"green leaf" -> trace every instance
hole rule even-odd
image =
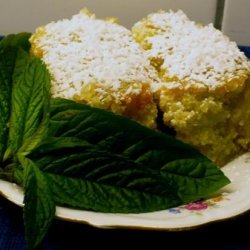
[[[93,182],[97,185],[110,185],[119,188],[126,188],[132,191],[142,192],[146,191],[152,194],[163,194],[167,197],[175,197],[174,200],[180,200],[182,204],[188,202],[195,201],[208,195],[216,191],[230,182],[214,164],[192,147],[181,142],[170,136],[144,127],[136,123],[125,118],[103,110],[92,108],[88,106],[61,99],[52,100],[51,115],[50,135],[59,136],[61,139],[51,138],[39,147],[29,155],[44,172],[65,176],[76,179]],[[165,201],[162,200],[167,208]]]
[[[21,33],[15,34],[11,34],[4,37],[0,42],[0,48],[11,47],[16,47],[16,48],[20,47],[24,50],[28,52],[30,48],[29,37],[30,39],[31,33],[23,32]]]
[[[91,145],[87,142],[74,137],[48,137],[43,140],[43,141],[36,149],[34,152],[36,153],[38,152],[42,154],[44,153],[45,155],[49,152],[53,152],[56,150],[62,150],[66,148],[71,148],[75,149],[77,147],[88,147]]]
[[[30,160],[26,158],[22,157],[21,160],[22,165],[24,168],[24,186],[25,190],[24,197],[24,212],[25,232],[28,248],[29,249],[34,249],[41,241],[44,237],[54,217],[55,213],[55,204],[52,192],[51,193],[50,182],[34,163]]]
[[[15,171],[18,166],[16,163],[8,163],[10,164],[6,164],[3,168],[1,165],[0,170],[0,180],[2,179],[9,182],[13,182],[12,183],[16,181]]]
[[[172,194],[178,196],[178,195],[159,174],[159,171],[155,171],[144,166],[139,165],[132,161],[128,158],[99,149],[85,141],[74,138],[68,138],[49,138],[46,143],[37,148],[34,153],[29,155],[37,164],[42,171],[66,176],[84,179],[100,183],[116,185],[119,187],[126,187],[143,191],[147,190],[153,193],[167,194],[171,190]]]
[[[11,99],[13,83],[13,75],[18,76],[21,68],[25,65],[27,56],[22,53],[22,57],[18,56],[19,60],[16,60],[18,52],[21,48],[29,50],[30,45],[28,41],[30,34],[26,33],[21,33],[16,35],[10,35],[1,40],[0,45],[0,161],[3,159],[3,155],[6,148],[9,126],[10,126],[9,121],[11,109]],[[23,61],[21,67],[19,61]]]
[[[60,175],[45,174],[52,184],[53,182],[52,189],[56,202],[61,205],[72,206],[76,208],[102,212],[125,213],[136,213],[156,211],[176,206],[181,204],[181,200],[173,194],[165,195],[149,193],[146,189],[144,192],[135,190],[128,188],[121,188],[115,185],[107,185],[91,181],[81,179],[65,177]]]
[[[17,48],[16,49],[16,57],[15,66],[12,77],[13,85],[17,82],[18,78],[22,76],[24,73],[26,69],[26,66],[29,62],[31,58],[31,57],[26,51],[19,47]]]
[[[125,118],[105,111],[69,101],[60,99],[52,100],[50,129],[49,134],[57,137],[51,137],[44,140],[42,144],[33,151],[29,156],[54,184],[52,188],[58,204],[104,212],[121,212],[125,213],[136,212],[145,212],[163,209],[197,200],[211,194],[229,182],[222,172],[210,161],[190,146],[183,143],[168,135],[151,130]],[[147,196],[148,203],[144,203]]]
[[[43,118],[41,122],[38,126],[36,131],[29,137],[23,142],[23,144],[18,151],[18,152],[24,154],[22,155],[26,155],[29,153],[34,149],[40,145],[47,136],[48,132],[49,119],[49,115],[50,114],[46,113],[46,107],[43,116]]]
[[[2,159],[4,152],[5,151],[7,142],[9,125],[9,121],[11,109],[11,104],[12,82],[12,75],[14,70],[16,55],[16,50],[12,48],[7,48],[5,49],[0,49],[0,163]]]
[[[48,121],[48,116],[47,111],[49,106],[50,86],[50,79],[49,74],[46,68],[38,58],[33,58],[27,55],[28,59],[24,59],[24,52],[20,50],[17,62],[18,65],[15,76],[12,96],[12,108],[10,122],[11,126],[10,126],[8,147],[4,157],[6,159],[18,151],[22,146],[22,151],[29,151],[38,145],[45,135]],[[38,130],[40,132],[35,134]]]
[[[137,154],[144,157],[137,160],[146,161],[151,160],[150,164],[159,169],[159,164],[160,156],[163,156],[163,162],[176,160],[186,158],[204,158],[204,156],[197,150],[190,146],[179,141],[174,137],[152,130],[124,117],[116,115],[107,111],[90,107],[86,105],[63,99],[52,99],[51,104],[51,114],[50,135],[54,137],[76,137],[80,139],[85,140],[92,144],[109,151],[120,154],[124,154],[133,159],[137,159]],[[157,162],[153,159],[157,157]]]
[[[222,187],[230,183],[229,179],[226,177],[224,175],[212,162],[205,159],[204,160],[190,159],[186,159],[182,160],[179,160],[167,163],[166,165],[161,168],[161,174],[175,186],[177,190],[177,192],[183,203],[188,203],[197,200],[197,196],[203,198],[215,192]]]
[[[120,188],[126,188],[140,192],[146,191],[152,194],[164,195],[173,197],[177,200],[181,200],[181,204],[197,200],[206,196],[216,191],[221,187],[228,184],[228,179],[209,161],[205,159],[186,159],[173,161],[164,165],[160,170],[153,168],[147,164],[141,164],[121,154],[120,155],[99,149],[94,145],[89,144],[85,141],[78,141],[75,139],[70,143],[71,138],[61,138],[58,140],[52,137],[48,142],[36,149],[34,153],[29,156],[35,160],[40,169],[46,172],[95,182],[97,184],[113,185]]]
[[[51,183],[50,187],[55,199],[56,203],[62,206],[67,206],[80,209],[91,210],[102,212],[125,213],[135,213],[148,212],[160,210],[170,207],[178,206],[182,203],[180,199],[171,193],[167,195],[158,193],[158,194],[152,193],[145,189],[144,191],[139,191],[128,188],[121,188],[115,184],[109,185],[103,184],[93,181],[84,180],[84,179],[66,177],[61,175],[44,173],[47,179]],[[23,177],[22,171],[19,167],[16,172],[16,176],[20,182]]]

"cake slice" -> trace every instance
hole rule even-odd
[[[96,19],[95,16],[84,9],[78,14],[73,16],[72,18],[50,23],[37,29],[30,39],[31,45],[31,52],[36,56],[40,57],[47,66],[52,78],[52,96],[65,98],[88,104],[95,107],[103,108],[128,117],[137,121],[149,127],[156,127],[156,122],[157,110],[153,98],[150,87],[157,77],[157,73],[150,63],[144,50],[135,41],[130,31],[116,23],[112,18],[105,20]]]
[[[236,43],[232,42],[211,24],[203,26],[190,20],[182,11],[175,12],[171,11],[167,12],[161,11],[160,12],[152,14],[135,24],[132,30],[134,36],[138,43],[146,50],[149,60],[158,72],[161,82],[153,85],[154,92],[159,107],[163,113],[163,119],[165,124],[175,129],[178,138],[197,147],[204,154],[221,166],[234,157],[250,149],[250,65],[248,60],[238,48]]]

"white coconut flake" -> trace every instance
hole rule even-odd
[[[132,82],[150,83],[156,78],[156,73],[149,61],[145,52],[134,40],[130,31],[119,25],[109,21],[99,20],[82,12],[80,14],[73,16],[71,20],[65,19],[61,21],[51,23],[45,26],[45,33],[42,37],[37,45],[43,50],[43,59],[53,77],[52,90],[53,95],[71,99],[75,93],[79,94],[84,85],[91,83],[96,83],[100,88],[97,92],[102,93],[100,85],[106,88],[110,88],[114,96],[123,82],[134,83]],[[130,87],[126,92],[133,92],[134,88]]]
[[[178,12],[164,12],[162,11],[155,14],[149,15],[149,21],[157,28],[163,31],[159,34],[152,37],[148,37],[147,40],[153,46],[148,52],[149,58],[155,58],[160,57],[164,59],[164,62],[162,68],[166,70],[166,76],[169,78],[177,78],[188,83],[186,87],[198,84],[199,83],[211,89],[216,88],[216,86],[223,84],[223,80],[230,80],[236,76],[236,71],[244,70],[245,71],[250,71],[250,64],[244,53],[239,50],[235,42],[231,42],[222,32],[214,28],[212,24],[205,26],[201,26],[190,20],[188,18],[180,9]]]

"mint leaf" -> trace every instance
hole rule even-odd
[[[16,55],[16,50],[13,48],[9,48],[3,49],[2,50],[0,46],[0,162],[3,158],[3,155],[6,148],[7,140],[8,137],[9,121],[11,109],[11,103],[12,83],[12,75],[14,70]]]
[[[26,69],[26,66],[29,62],[31,58],[31,57],[26,51],[19,47],[16,49],[17,51],[15,65],[15,66],[12,77],[13,85],[17,82],[19,77],[23,75]]]
[[[49,74],[46,68],[39,59],[30,57],[21,50],[18,55],[17,62],[18,67],[15,74],[12,97],[12,108],[10,122],[11,126],[10,126],[8,147],[5,156],[5,160],[18,151],[23,144],[29,145],[29,151],[41,141],[45,134],[47,124],[46,120],[48,119],[47,110],[49,105],[50,87],[50,79]],[[28,140],[34,144],[31,148],[30,144],[25,142]],[[39,129],[40,131],[40,136],[34,133]],[[21,147],[24,152],[26,147]],[[39,125],[42,123],[42,127]]]
[[[151,130],[125,118],[103,110],[92,108],[88,106],[61,99],[52,100],[51,113],[51,118],[49,126],[49,137],[45,139],[34,149],[28,154],[47,182],[57,205],[102,212],[125,213],[137,213],[155,211],[177,206],[185,203],[198,200],[212,193],[229,182],[222,172],[210,161],[196,150],[168,135]],[[26,183],[22,168],[16,170],[15,177],[19,183]],[[18,152],[20,160],[25,170],[25,165],[22,161],[23,153]]]
[[[168,135],[144,127],[128,119],[103,110],[61,99],[53,99],[51,107],[50,135],[60,137],[60,139],[51,138],[35,150],[29,155],[44,172],[72,178],[77,181],[89,181],[99,185],[106,185],[122,189],[126,188],[132,191],[142,192],[146,191],[151,194],[162,194],[175,200],[179,200],[182,204],[204,198],[230,182],[214,164],[192,147],[183,143]],[[164,199],[162,201],[167,209],[172,203],[166,204]]]
[[[143,126],[127,118],[101,109],[93,108],[89,106],[64,99],[57,98],[51,100],[50,117],[50,135],[54,137],[75,137],[86,141],[99,147],[111,152],[126,155],[132,159],[137,158],[137,154],[144,155],[141,161],[151,159],[150,165],[155,166],[155,168],[159,168],[160,155],[164,155],[163,162],[176,160],[186,158],[205,158],[200,152],[189,145],[183,143],[170,135],[161,133]],[[157,162],[153,161],[155,156],[157,158]]]
[[[43,172],[50,173],[87,180],[102,184],[106,184],[119,187],[125,187],[133,190],[142,191],[146,191],[157,194],[162,194],[166,195],[170,193],[179,199],[178,195],[174,189],[162,178],[159,172],[138,164],[121,155],[113,154],[104,150],[100,150],[93,145],[75,138],[55,138],[51,138],[47,144],[42,145],[34,151],[34,153],[29,155],[36,163]]]
[[[135,190],[128,187],[121,188],[115,184],[108,185],[92,181],[76,178],[67,177],[60,175],[45,173],[44,174],[51,185],[50,186],[52,192],[55,200],[58,205],[88,210],[92,210],[101,212],[126,213],[135,213],[156,211],[182,204],[181,200],[172,193],[166,195],[163,193],[154,194],[146,189],[142,191]],[[23,172],[21,168],[17,168],[15,173],[19,183],[23,181]]]
[[[9,126],[10,126],[9,122],[11,109],[11,99],[13,83],[13,77],[14,75],[18,76],[20,69],[21,69],[17,63],[21,60],[16,60],[19,48],[22,48],[28,50],[30,46],[28,41],[30,34],[26,33],[19,33],[21,34],[7,36],[0,41],[0,162],[3,158],[3,155],[6,148]],[[26,64],[26,59],[25,61],[26,56],[23,56],[22,66]],[[18,58],[20,59],[20,55]]]
[[[161,168],[161,174],[170,182],[174,185],[180,198],[184,204],[197,200],[200,198],[204,198],[209,195],[213,193],[222,187],[230,183],[229,179],[210,161],[206,159],[183,159],[181,160],[173,161],[166,164]]]
[[[0,162],[3,158],[3,154],[6,149],[6,146],[8,134],[9,121],[11,108],[11,100],[13,81],[13,77],[14,71],[16,67],[16,62],[17,52],[20,47],[28,51],[30,47],[29,39],[30,35],[29,33],[22,33],[14,35],[9,35],[3,38],[0,42]]]
[[[15,34],[11,34],[4,37],[0,42],[0,48],[11,47],[19,48],[17,47],[19,47],[28,52],[30,48],[29,37],[30,39],[31,33],[23,32],[21,33]],[[4,58],[7,59],[9,58]]]
[[[10,162],[12,163],[6,164],[3,166],[5,167],[1,166],[0,169],[0,180],[2,179],[9,182],[13,182],[12,183],[16,181],[16,178],[15,173],[16,169],[18,166],[19,165],[13,162]]]
[[[45,176],[33,162],[27,158],[21,157],[20,160],[24,169],[24,186],[25,190],[24,197],[24,212],[25,232],[28,248],[29,249],[34,249],[41,241],[44,237],[54,217],[55,213],[55,205],[53,195],[51,191],[49,180]]]
[[[173,207],[181,204],[181,201],[173,194],[166,195],[162,194],[154,194],[146,190],[144,191],[139,191],[128,188],[121,188],[115,185],[106,185],[92,181],[88,181],[83,179],[71,178],[53,174],[46,174],[46,176],[53,184],[52,189],[56,202],[59,204],[81,209],[92,210],[101,212],[126,213],[135,213],[148,212],[162,210],[169,207]]]
[[[165,209],[172,206],[172,201],[179,201],[179,205],[206,197],[228,183],[228,179],[209,161],[205,159],[186,159],[173,161],[164,165],[160,170],[153,168],[147,164],[141,164],[121,154],[115,154],[97,147],[84,141],[74,139],[71,143],[69,138],[61,138],[58,140],[55,138],[51,138],[48,143],[40,146],[29,156],[34,160],[43,172],[50,173],[72,178],[77,181],[88,181],[98,186],[106,185],[122,189],[124,188],[128,190],[157,195],[164,195],[165,198],[169,198],[169,203],[164,199],[158,201],[162,201]],[[149,211],[147,207],[141,205],[136,212],[144,212]],[[115,206],[111,211],[115,211]],[[68,205],[74,206],[74,203]],[[140,210],[144,207],[144,211]],[[115,212],[121,212],[120,210]]]

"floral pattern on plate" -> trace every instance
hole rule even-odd
[[[229,194],[225,192],[220,195],[209,199],[191,203],[179,207],[173,208],[171,208],[167,210],[169,213],[175,214],[179,214],[183,212],[181,211],[188,211],[192,213],[197,213],[195,214],[200,215],[203,213],[201,212],[210,208],[220,208],[220,202],[227,200],[231,200],[227,197],[228,195]]]

